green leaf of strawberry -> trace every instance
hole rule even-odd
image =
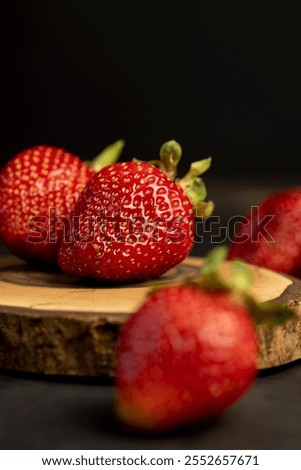
[[[211,157],[192,163],[188,172],[184,177],[178,180],[178,184],[182,187],[184,191],[187,195],[195,209],[196,217],[207,217],[212,214],[214,209],[214,205],[212,201],[204,202],[207,196],[207,192],[206,187],[201,177],[206,171],[210,168],[212,159]]]
[[[243,260],[235,259],[229,263],[231,267],[230,275],[226,276],[221,272],[221,267],[227,258],[228,254],[228,249],[222,245],[210,251],[205,262],[200,271],[202,275],[198,283],[199,287],[209,290],[225,290],[240,296],[241,300],[247,307],[251,313],[253,319],[256,324],[267,324],[271,326],[276,326],[282,324],[295,314],[292,309],[278,302],[272,301],[261,303],[256,300],[249,292],[252,285],[252,274],[250,268]]]
[[[245,295],[245,302],[251,314],[254,321],[257,325],[266,325],[272,327],[278,326],[283,324],[294,316],[293,310],[289,307],[279,302],[274,301],[270,301],[262,303],[257,302],[253,297]]]
[[[253,279],[252,274],[247,264],[240,260],[234,260],[231,264],[232,269],[231,270],[231,284],[236,291],[244,293],[249,291],[252,285]]]
[[[115,163],[119,160],[121,154],[125,144],[125,140],[119,140],[108,146],[96,157],[89,163],[89,167],[94,171],[97,172],[105,167]]]
[[[227,257],[228,253],[227,247],[223,246],[219,246],[207,253],[206,259],[200,270],[200,273],[204,276],[211,274],[216,273],[220,267],[225,261]]]

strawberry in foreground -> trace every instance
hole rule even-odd
[[[258,265],[280,272],[300,276],[301,268],[301,188],[295,188],[280,192],[269,197],[259,205],[258,211],[254,211],[247,215],[245,222],[237,232],[229,253],[229,260],[238,257],[250,263]]]
[[[214,420],[230,405],[239,399],[250,387],[256,375],[257,370],[258,348],[254,321],[259,322],[284,319],[289,317],[291,313],[287,308],[272,303],[260,305],[247,294],[251,279],[249,269],[240,261],[233,262],[231,279],[225,280],[217,269],[227,254],[223,247],[211,252],[203,269],[203,276],[196,282],[160,288],[150,295],[140,309],[129,318],[121,333],[118,346],[116,380],[117,394],[116,413],[122,422],[132,427],[152,431],[160,431],[199,421],[203,422]]]
[[[182,154],[180,145],[174,141],[169,141],[161,147],[160,160],[148,163],[137,161],[118,163],[104,168],[90,180],[78,201],[72,214],[73,225],[62,242],[59,253],[59,263],[63,271],[70,275],[114,282],[140,281],[159,276],[182,261],[192,249],[194,237],[194,223],[195,211],[201,216],[209,215],[213,207],[212,202],[204,202],[206,195],[206,189],[200,177],[210,166],[210,158],[192,164],[189,172],[183,179],[174,181],[177,164]]]
[[[27,260],[36,259],[54,263],[57,258],[58,244],[59,237],[62,227],[58,222],[60,217],[69,217],[72,210],[80,194],[91,177],[104,165],[115,161],[123,146],[123,142],[119,141],[108,148],[93,161],[90,167],[76,156],[62,149],[50,146],[37,146],[21,152],[10,160],[0,174],[0,239],[14,255]]]

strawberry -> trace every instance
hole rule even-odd
[[[251,309],[255,319],[267,320],[267,306],[263,310],[244,290],[249,289],[249,271],[242,262],[235,262],[232,281],[226,281],[216,270],[216,257],[224,259],[226,253],[223,248],[211,254],[204,269],[202,278],[188,283],[159,288],[149,295],[141,307],[128,319],[120,335],[117,354],[116,387],[117,391],[116,410],[117,415],[122,422],[132,427],[150,431],[161,431],[198,421],[213,421],[227,408],[241,397],[249,388],[253,382],[257,372],[258,349],[255,326],[250,315]],[[277,308],[283,319],[292,314],[286,308],[282,310],[274,305],[269,305],[269,311],[276,315]]]
[[[289,274],[296,275],[301,272],[301,188],[292,188],[270,196],[260,204],[258,208],[252,208],[252,212],[246,216],[245,220],[237,232],[229,253],[229,259],[237,258],[241,258],[250,263],[262,266],[277,271]]]
[[[194,233],[194,212],[193,205],[197,205],[204,215],[212,209],[212,203],[203,203],[206,196],[204,185],[198,176],[210,166],[210,158],[193,164],[189,173],[181,180],[175,182],[170,179],[175,177],[176,165],[181,155],[181,147],[174,141],[170,141],[161,148],[161,160],[148,163],[137,161],[118,163],[108,166],[92,177],[78,201],[72,214],[73,227],[69,228],[59,251],[59,264],[66,274],[117,282],[141,281],[159,276],[183,260],[192,249]],[[190,199],[185,195],[184,189],[190,194]]]
[[[10,251],[17,256],[25,260],[37,259],[49,262],[56,262],[59,236],[62,228],[59,223],[59,218],[69,216],[81,192],[96,170],[109,161],[116,161],[107,157],[112,157],[112,148],[115,155],[120,152],[124,142],[120,141],[111,146],[93,162],[91,168],[76,156],[62,149],[50,146],[37,146],[21,152],[8,162],[0,174],[0,238]]]

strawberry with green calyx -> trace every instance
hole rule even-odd
[[[182,153],[180,145],[174,141],[170,141],[161,146],[160,159],[148,163],[137,161],[118,163],[104,168],[90,180],[72,212],[72,220],[79,221],[78,226],[72,228],[62,242],[59,253],[59,264],[66,274],[114,282],[132,282],[158,277],[185,259],[193,247],[195,208],[198,208],[198,215],[207,215],[213,208],[213,204],[205,201],[207,191],[199,189],[203,184],[200,175],[210,167],[210,158],[198,163],[198,170],[191,171],[183,179],[175,179],[176,167]],[[189,187],[189,195],[185,194],[182,185]],[[171,180],[168,175],[176,180]]]
[[[219,268],[226,255],[225,250],[220,250],[212,252],[202,270],[203,274],[199,280],[189,281],[184,284],[158,288],[149,295],[142,306],[129,318],[120,335],[117,353],[116,386],[117,395],[116,406],[117,417],[125,424],[136,429],[154,432],[163,431],[194,422],[214,421],[220,414],[243,395],[251,386],[257,374],[258,348],[255,326],[252,320],[254,308],[256,324],[266,319],[266,313],[260,318],[262,307],[256,302],[250,307],[248,289],[251,277],[247,267],[239,261],[232,264],[233,274],[228,280],[224,278]],[[292,314],[287,308],[283,314],[278,307],[272,316],[282,320]]]
[[[58,240],[63,227],[57,224],[58,218],[69,218],[72,210],[80,194],[89,180],[95,172],[107,165],[116,162],[121,152],[124,142],[119,141],[108,147],[95,159],[88,165],[71,153],[53,146],[37,146],[21,152],[9,161],[0,174],[0,239],[13,254],[25,260],[40,260],[52,263],[56,262],[58,247]]]

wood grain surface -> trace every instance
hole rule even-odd
[[[11,257],[0,259],[0,367],[20,371],[57,375],[86,376],[114,376],[115,362],[115,348],[119,332],[127,318],[143,301],[153,282],[119,286],[80,280],[66,276],[55,270],[46,272],[37,267],[29,266],[21,261]],[[253,266],[252,270],[254,280],[253,293],[261,301],[279,299],[296,310],[296,317],[284,325],[272,329],[265,327],[257,328],[260,345],[260,357],[258,367],[262,369],[281,365],[301,358],[301,281]],[[163,285],[177,282],[188,276],[196,276],[202,263],[201,258],[188,258],[185,262],[170,271],[155,282]]]

